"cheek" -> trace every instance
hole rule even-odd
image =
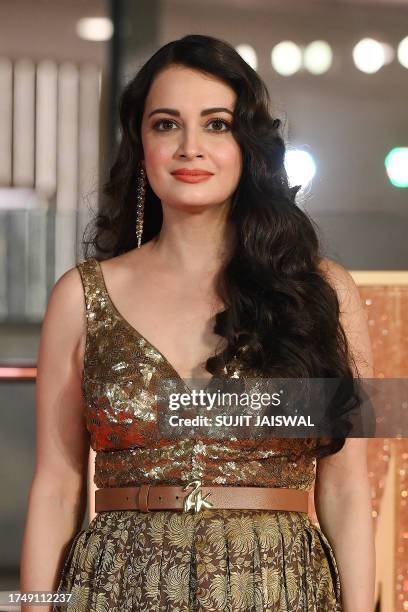
[[[215,152],[215,156],[216,162],[221,171],[225,171],[235,178],[235,176],[240,174],[241,168],[241,152],[239,147],[236,142],[231,143],[227,143],[223,146],[218,147]]]
[[[153,169],[160,169],[166,161],[167,162],[172,156],[172,148],[170,144],[162,141],[158,141],[149,143],[144,147],[145,162]]]
[[[241,151],[236,143],[225,143],[224,145],[216,148],[214,152],[214,156],[218,163],[220,167],[229,169],[234,166],[240,165],[241,155]]]
[[[172,155],[172,147],[170,139],[159,137],[150,131],[142,128],[141,136],[142,140],[144,157],[146,164],[152,172],[160,171],[166,161],[167,162]]]

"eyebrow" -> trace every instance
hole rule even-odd
[[[233,117],[233,113],[230,109],[222,107],[215,107],[213,108],[203,109],[205,110],[201,111],[200,116],[205,116],[214,113],[218,112],[223,112],[228,113]],[[167,108],[158,108],[149,113],[148,118],[155,114],[163,113],[178,117],[180,116],[180,112],[175,109]]]

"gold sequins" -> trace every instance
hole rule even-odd
[[[98,487],[127,485],[153,481],[176,485],[198,476],[207,484],[236,484],[244,486],[264,486],[287,487],[311,490],[315,475],[313,458],[301,459],[302,451],[311,442],[301,439],[288,439],[238,440],[234,437],[228,440],[211,441],[192,439],[167,440],[160,437],[157,428],[157,406],[155,393],[158,381],[169,378],[175,390],[186,391],[185,384],[161,353],[123,319],[112,303],[97,261],[92,259],[78,264],[84,288],[87,317],[87,341],[84,362],[83,390],[86,403],[86,422],[90,435],[92,448],[96,451],[95,483]],[[234,378],[240,373],[238,363],[231,370],[229,375]]]

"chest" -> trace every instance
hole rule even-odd
[[[175,313],[175,317],[171,317],[171,311],[162,315],[158,313],[156,317],[146,319],[139,325],[138,330],[148,342],[160,351],[182,377],[206,376],[205,363],[208,357],[215,353],[221,338],[213,333],[214,318],[204,313],[193,318],[188,312],[185,316],[179,312]]]
[[[183,378],[198,377],[206,378],[210,375],[205,368],[205,361],[225,344],[225,340],[213,332],[216,313],[223,310],[223,305],[217,296],[209,288],[199,284],[189,283],[175,286],[165,282],[152,282],[148,280],[138,284],[137,291],[130,289],[120,294],[120,304],[116,304],[117,313],[150,344],[159,351]]]

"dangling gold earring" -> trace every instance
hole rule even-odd
[[[140,248],[143,231],[144,209],[146,186],[146,174],[142,164],[140,164],[138,181],[137,186],[137,205],[136,226],[137,248]]]

